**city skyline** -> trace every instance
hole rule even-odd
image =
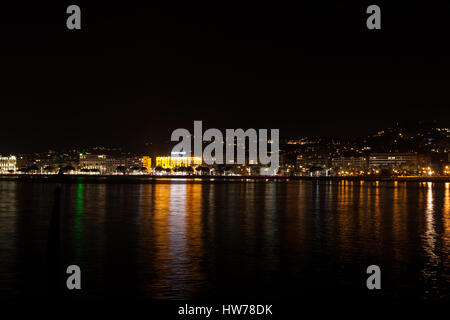
[[[277,151],[276,161],[271,160],[265,164],[255,159],[255,153],[262,146],[256,147],[256,131],[230,130],[230,136],[235,139],[219,142],[222,156],[226,148],[226,161],[216,152],[214,156],[208,152],[207,156],[184,150],[178,152],[180,142],[176,139],[167,145],[172,147],[172,152],[159,152],[150,148],[143,152],[133,152],[119,148],[104,147],[76,148],[61,150],[53,150],[37,153],[24,153],[0,158],[0,172],[4,174],[54,174],[58,173],[73,174],[89,174],[112,175],[116,174],[147,175],[233,175],[242,176],[275,175],[289,177],[318,177],[322,176],[339,177],[359,176],[364,177],[404,177],[408,176],[423,177],[440,176],[445,177],[450,174],[450,128],[437,127],[437,122],[421,122],[416,124],[402,125],[396,122],[387,128],[380,128],[368,134],[350,139],[342,139],[330,137],[304,137],[292,139],[284,139],[279,143],[277,133],[275,145],[272,140],[265,142],[270,149],[270,158],[272,158],[274,145]],[[195,134],[202,135],[202,125],[200,121],[187,139],[188,144],[194,143],[194,149],[198,148],[197,153],[210,143],[208,138],[194,139]],[[178,129],[188,133],[189,129]],[[210,129],[219,133],[219,129]]]

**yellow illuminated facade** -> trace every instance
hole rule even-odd
[[[143,156],[142,161],[142,166],[146,168],[148,172],[151,172],[151,157],[147,156]]]
[[[202,159],[199,157],[173,157],[170,156],[166,157],[156,157],[156,167],[161,167],[165,169],[170,169],[178,167],[185,167],[192,166],[194,167],[202,164]]]

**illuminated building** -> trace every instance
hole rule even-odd
[[[193,157],[173,156],[169,156],[165,157],[156,157],[156,167],[161,167],[165,169],[169,169],[178,167],[182,167],[195,166],[201,165],[202,161],[203,160],[199,157]]]
[[[261,175],[276,175],[278,170],[278,168],[276,169],[272,169],[269,167],[261,167],[259,173]]]
[[[143,156],[142,161],[142,167],[146,168],[149,173],[151,170],[151,157],[147,156]]]
[[[331,163],[333,168],[342,169],[366,169],[368,166],[368,159],[365,157],[339,157],[337,158],[332,158]]]
[[[106,156],[106,173],[112,173],[116,171],[117,167],[122,167],[120,166],[127,167],[127,162],[125,158],[121,158],[117,157]]]
[[[101,173],[101,174],[106,172],[107,170],[107,156],[102,154],[101,155],[91,154],[80,154],[79,161],[79,165],[80,169],[97,170]]]
[[[450,175],[450,165],[446,165],[443,170],[444,175]]]
[[[328,158],[328,157],[322,155],[306,156],[302,155],[298,155],[297,158],[297,166],[299,167],[303,167],[307,168],[315,166],[316,167],[321,167],[325,168],[329,167],[330,162]]]
[[[132,156],[128,157],[122,156],[116,157],[103,154],[80,154],[79,163],[79,169],[98,170],[102,174],[107,174],[114,173],[118,167],[124,167],[129,169],[134,168],[146,168],[148,172],[150,172],[151,166],[151,158],[147,156],[142,157],[138,156]]]
[[[417,154],[413,153],[373,153],[369,158],[369,166],[372,167],[387,166],[392,167],[396,167],[400,165],[407,164],[415,165],[415,166],[419,165],[419,158]]]
[[[16,157],[14,156],[4,157],[0,156],[0,172],[15,172],[16,170]]]
[[[140,156],[129,156],[124,158],[119,158],[117,159],[123,163],[124,164],[120,164],[128,168],[140,168],[144,167],[144,157]]]

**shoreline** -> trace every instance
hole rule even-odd
[[[149,183],[168,180],[179,181],[187,181],[198,182],[202,181],[207,182],[241,182],[249,180],[262,181],[276,181],[280,180],[284,181],[299,180],[332,181],[342,181],[393,182],[429,182],[450,183],[450,176],[428,177],[413,176],[387,177],[360,176],[354,177],[337,177],[333,176],[329,177],[288,176],[219,176],[181,175],[177,176],[171,175],[78,175],[74,175],[66,174],[62,176],[58,175],[36,174],[31,175],[15,174],[0,174],[0,181],[38,182],[61,183],[77,183],[81,182],[90,183]]]

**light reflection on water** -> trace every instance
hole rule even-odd
[[[423,272],[425,277],[435,281],[436,280],[435,276],[436,276],[435,268],[439,263],[439,256],[435,254],[436,246],[437,236],[435,228],[434,211],[434,201],[433,194],[432,183],[427,183],[426,200],[426,205],[425,218],[426,220],[425,233],[423,237],[423,248],[426,253],[428,257],[427,265],[429,268],[424,269]]]
[[[0,183],[0,273],[0,295],[5,290],[2,288],[11,288],[14,284],[15,268],[17,264],[16,256],[14,251],[17,246],[15,237],[17,232],[16,225],[16,221],[17,217],[16,213],[17,203],[17,185],[6,185]]]
[[[63,229],[62,240],[65,264],[80,264],[85,278],[84,295],[93,297],[132,296],[165,299],[184,299],[214,297],[252,297],[275,298],[290,297],[315,290],[356,291],[364,289],[366,266],[377,263],[382,268],[384,294],[388,297],[407,297],[429,299],[450,297],[450,184],[428,183],[341,181],[242,182],[216,183],[163,180],[152,184],[65,184],[62,195]],[[52,206],[54,185],[0,181],[0,296],[37,294],[46,286],[45,277],[35,277],[32,272],[45,270],[44,258],[49,215]],[[298,288],[294,293],[286,287]]]

